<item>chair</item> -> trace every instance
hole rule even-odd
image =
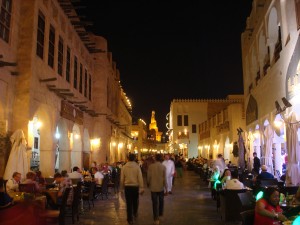
[[[107,200],[108,198],[108,187],[109,179],[108,175],[105,175],[103,179],[101,187],[100,194],[102,198],[103,201],[103,198],[105,195]]]
[[[72,221],[74,225],[75,219],[75,215],[77,219],[78,222],[79,220],[79,207],[81,198],[81,194],[82,182],[80,182],[82,181],[78,182],[76,187],[74,189],[74,195],[72,205]]]
[[[296,194],[299,187],[297,186],[283,186],[285,187],[280,188],[280,192],[284,194],[285,196],[288,192],[289,195],[294,195]]]
[[[114,169],[112,173],[111,180],[111,184],[110,182],[108,186],[114,189],[115,194],[119,192],[120,176],[120,170],[118,169]]]
[[[81,198],[81,194],[82,182],[80,182],[82,181],[78,182],[76,187],[73,187],[73,200],[71,205],[67,205],[67,209],[66,214],[67,216],[71,216],[72,218],[72,222],[74,225],[75,221],[75,217],[79,222],[79,207]],[[70,210],[70,214],[69,212]]]
[[[22,192],[30,193],[34,193],[36,192],[36,188],[35,183],[29,183],[27,184],[19,184],[19,191]]]
[[[242,225],[253,225],[254,223],[255,214],[255,210],[253,209],[249,210],[247,210],[240,213],[242,221]]]
[[[245,211],[247,210],[254,209],[255,207],[255,199],[252,192],[250,191],[245,191],[247,192],[238,193],[238,196],[241,203],[241,207],[242,207],[241,211]]]
[[[54,178],[48,178],[50,177],[46,178],[45,179],[46,184],[53,184],[54,180]]]
[[[66,188],[63,194],[62,199],[61,205],[59,206],[59,210],[46,210],[42,211],[39,215],[42,219],[44,223],[42,224],[53,224],[53,223],[57,224],[57,220],[59,225],[65,225],[65,218],[67,202],[68,197],[71,190],[71,188]]]
[[[260,179],[258,180],[260,188],[261,187],[265,187],[274,186],[278,186],[278,181],[275,177],[273,180],[273,178],[271,179]]]
[[[81,182],[81,178],[71,178],[72,184],[73,185],[77,185],[79,181],[80,182]]]
[[[86,182],[87,184],[86,183],[87,191],[83,193],[82,194],[82,200],[88,203],[89,207],[89,211],[91,208],[90,203],[92,203],[94,208],[94,197],[95,183],[93,182]]]
[[[239,221],[241,220],[240,213],[242,208],[240,200],[238,196],[238,193],[246,192],[246,189],[237,190],[233,190],[225,189],[224,191],[220,193],[220,208],[221,216],[222,220],[226,222],[229,221]]]

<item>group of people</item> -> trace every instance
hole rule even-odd
[[[146,178],[146,182],[151,192],[152,208],[153,214],[154,224],[160,224],[159,218],[163,216],[164,202],[164,197],[172,193],[173,180],[176,173],[176,163],[171,159],[169,154],[164,155],[164,160],[162,154],[157,154],[151,159],[151,163],[147,162],[147,170],[145,174]],[[144,194],[144,184],[142,172],[141,168],[136,161],[136,156],[133,154],[129,154],[128,158],[128,162],[122,167],[121,174],[120,182],[121,186],[124,190],[126,202],[127,210],[127,220],[129,224],[133,224],[134,219],[136,219],[138,215],[138,210],[139,194]],[[182,169],[182,164],[177,167]],[[182,171],[179,171],[179,172],[182,177]],[[177,158],[177,166],[178,164],[179,158]]]

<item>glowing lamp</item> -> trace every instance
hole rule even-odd
[[[256,201],[257,201],[263,197],[263,192],[261,191],[257,193],[259,194],[256,195]]]

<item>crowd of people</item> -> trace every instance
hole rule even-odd
[[[201,165],[201,169],[208,174],[206,178],[209,183],[214,185],[212,189],[217,188],[215,184],[220,184],[221,189],[239,190],[244,189],[245,186],[239,176],[238,169],[230,162],[227,164],[220,153],[215,160],[210,160],[200,157],[190,159],[186,162],[182,155],[163,154],[150,155],[138,161],[135,154],[129,154],[126,162],[115,163],[111,165],[104,163],[100,165],[95,162],[91,164],[90,168],[83,171],[77,166],[73,167],[71,172],[64,170],[53,175],[54,180],[53,184],[59,188],[57,196],[58,200],[54,203],[47,194],[43,192],[43,188],[46,184],[46,180],[43,176],[41,171],[29,171],[23,179],[19,172],[14,172],[4,188],[4,180],[0,178],[0,208],[11,207],[14,203],[13,198],[14,192],[18,192],[20,183],[29,184],[34,184],[36,192],[45,194],[47,198],[48,206],[53,209],[57,209],[61,203],[61,199],[66,188],[72,187],[72,179],[77,179],[83,182],[86,176],[92,178],[96,184],[101,185],[105,176],[108,175],[113,176],[114,172],[118,171],[120,175],[120,181],[121,193],[124,193],[126,201],[127,217],[127,222],[131,225],[138,216],[139,195],[144,193],[145,183],[151,192],[152,209],[154,224],[159,224],[164,211],[164,197],[173,194],[173,188],[176,179],[180,179],[183,175],[184,171],[194,164]],[[280,195],[279,190],[273,187],[265,190],[263,197],[256,202],[255,211],[255,224],[273,224],[274,221],[283,221],[287,220],[282,211],[279,205],[279,199]],[[257,182],[262,179],[267,179],[274,178],[274,175],[268,172],[266,165],[260,165],[260,161],[255,160],[256,154],[254,154],[253,177],[253,182]],[[72,192],[70,192],[67,202],[72,202]],[[300,188],[295,198],[300,198]]]

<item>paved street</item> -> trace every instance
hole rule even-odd
[[[225,224],[221,221],[219,213],[216,210],[216,202],[211,199],[209,191],[206,184],[200,181],[199,175],[192,171],[185,171],[183,178],[179,178],[175,180],[175,185],[173,189],[173,195],[165,196],[165,211],[163,219],[160,224],[177,225],[197,225],[201,224],[206,225],[218,225]],[[95,201],[95,207],[80,217],[80,221],[76,224],[85,225],[103,224],[108,225],[123,225],[127,224],[126,219],[126,208],[124,196],[122,193],[117,196],[110,195],[108,200],[99,199]],[[149,190],[146,187],[144,195],[140,197],[139,216],[135,224],[140,225],[149,225],[153,224],[152,212],[150,194]],[[66,223],[71,224],[71,222],[68,218]]]

